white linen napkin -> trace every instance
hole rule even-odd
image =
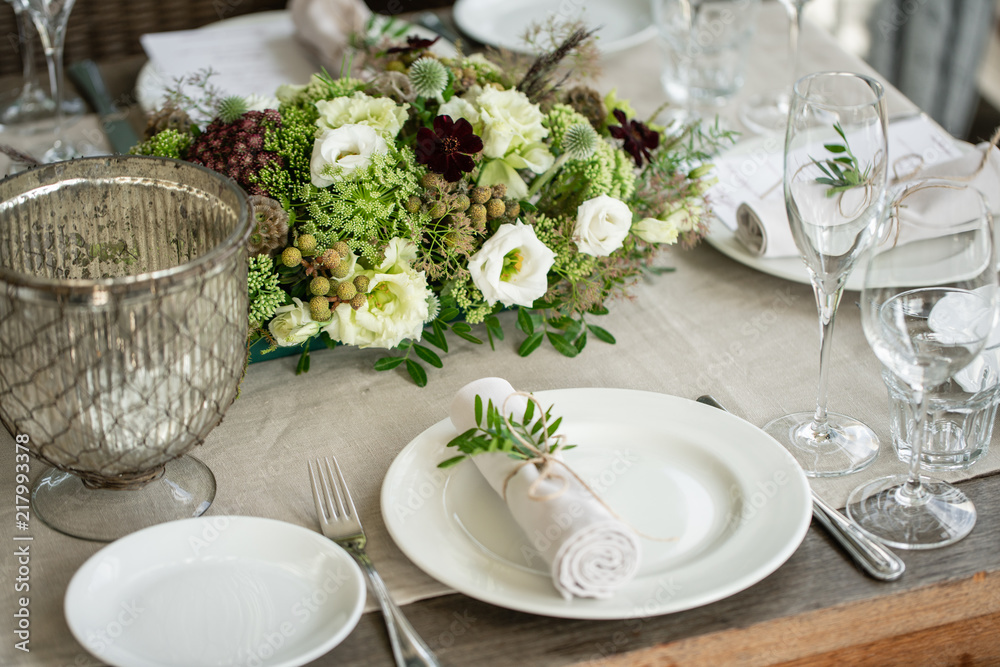
[[[366,23],[371,16],[371,11],[362,0],[290,0],[288,7],[299,39],[315,56],[323,67],[333,74],[340,72],[351,34],[364,32]]]
[[[523,531],[531,547],[549,564],[553,584],[562,597],[609,598],[637,574],[641,556],[640,544],[635,532],[611,514],[609,510],[563,468],[555,472],[568,482],[565,492],[541,501],[528,496],[529,487],[539,478],[539,469],[533,464],[526,464],[501,453],[483,453],[470,458],[493,489],[503,498],[506,482],[506,502],[513,518]],[[523,396],[515,396],[504,406],[506,399],[516,392],[507,381],[499,378],[482,378],[466,385],[457,392],[451,407],[451,420],[459,434],[476,427],[474,405],[477,394],[482,398],[484,412],[489,401],[517,421],[521,421],[527,402]],[[545,480],[536,487],[536,495],[554,494],[563,485],[561,480]]]
[[[782,185],[784,160],[781,143],[775,140],[751,152],[736,150],[716,161],[719,183],[709,191],[714,211],[751,255],[765,259],[799,256],[788,222]],[[890,123],[888,137],[890,163],[893,169],[892,178],[911,180],[916,178],[945,177],[955,179],[973,174],[982,158],[984,143],[975,151],[961,152],[952,138],[926,117],[920,116]],[[1000,199],[1000,155],[991,155],[991,167],[980,172],[973,184],[982,191],[993,190]],[[927,165],[918,171],[913,168],[917,165]]]

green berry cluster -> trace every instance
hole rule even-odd
[[[311,234],[300,234],[293,245],[285,248],[281,254],[281,261],[284,266],[291,268],[301,268],[304,276],[308,281],[306,289],[312,318],[317,321],[325,321],[331,318],[333,310],[341,303],[349,303],[356,311],[365,304],[370,281],[367,276],[359,275],[350,280],[346,280],[353,265],[351,248],[344,241],[338,241],[328,248],[317,253],[318,246],[316,238]]]

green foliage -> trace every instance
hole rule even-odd
[[[516,460],[531,461],[538,455],[523,445],[522,440],[529,443],[540,452],[554,455],[557,451],[571,449],[573,445],[549,447],[548,441],[556,434],[562,421],[562,417],[552,420],[552,405],[543,414],[538,406],[539,415],[535,418],[536,400],[532,398],[527,401],[525,412],[520,422],[513,418],[504,419],[500,406],[495,406],[489,400],[484,409],[482,397],[476,395],[474,404],[476,428],[470,429],[451,440],[446,446],[456,448],[461,454],[438,463],[439,468],[448,468],[474,455],[490,452],[501,452]]]
[[[345,240],[354,252],[376,266],[382,249],[394,237],[419,238],[419,228],[430,220],[426,213],[408,214],[405,208],[406,200],[420,192],[419,179],[424,170],[416,164],[413,152],[409,148],[390,146],[388,153],[373,156],[370,165],[322,189],[309,184],[302,186],[298,193],[310,220],[300,225],[299,230],[316,236],[320,249],[328,247],[338,240]],[[331,175],[340,176],[336,169]]]
[[[158,133],[146,141],[131,148],[129,152],[134,155],[143,155],[181,159],[194,140],[190,133],[183,133],[173,129],[167,129]]]
[[[835,156],[821,161],[813,159],[812,162],[822,171],[825,176],[816,178],[815,182],[829,186],[825,196],[831,197],[857,187],[865,185],[869,180],[871,169],[871,164],[862,170],[860,163],[851,150],[845,134],[838,122],[833,128],[843,140],[842,144],[833,143],[824,145],[825,149]]]
[[[273,262],[268,255],[258,255],[249,258],[248,282],[249,298],[249,325],[251,330],[259,329],[273,316],[276,309],[284,304],[286,300],[285,292],[279,287],[279,277],[274,271]]]

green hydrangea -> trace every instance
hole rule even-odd
[[[279,286],[278,281],[278,276],[274,271],[273,260],[267,255],[259,255],[248,258],[249,325],[251,330],[259,329],[273,316],[276,309],[285,303],[285,294]]]
[[[146,141],[131,148],[129,152],[134,155],[142,155],[181,159],[194,140],[190,133],[183,133],[173,129],[167,129],[158,133]]]
[[[327,188],[320,189],[310,184],[303,185],[298,193],[311,219],[298,225],[299,233],[312,233],[316,238],[320,252],[338,240],[344,240],[354,252],[372,264],[377,264],[383,247],[394,237],[420,239],[424,226],[430,222],[430,217],[425,211],[411,214],[406,211],[406,203],[411,196],[416,196],[421,192],[420,179],[426,171],[416,164],[414,152],[408,148],[391,146],[386,154],[374,155],[368,168],[354,172],[349,178],[335,182]]]

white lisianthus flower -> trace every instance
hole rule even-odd
[[[621,247],[632,225],[632,212],[624,202],[607,195],[601,195],[586,201],[578,207],[577,218],[573,234],[573,238],[582,253],[597,257],[607,256]]]
[[[388,139],[394,139],[407,119],[408,104],[397,105],[392,99],[385,97],[372,97],[360,92],[348,97],[341,97],[315,102],[320,115],[316,122],[320,128],[333,129],[349,124],[357,124],[369,126]]]
[[[555,253],[541,242],[535,234],[534,229],[518,220],[515,224],[503,224],[470,259],[468,268],[474,284],[483,294],[488,304],[492,305],[498,301],[507,307],[517,305],[530,307],[537,298],[543,297],[548,288],[548,272],[554,263]]]
[[[321,323],[313,320],[310,314],[309,306],[297,298],[293,298],[293,304],[280,307],[276,310],[274,316],[269,323],[268,327],[274,339],[279,346],[290,346],[299,345],[320,332]]]
[[[665,244],[670,245],[676,243],[679,236],[679,231],[677,227],[668,221],[661,220],[656,218],[649,217],[641,220],[633,225],[632,230],[639,238],[649,243]]]
[[[479,112],[472,102],[466,98],[455,96],[438,108],[438,115],[447,115],[455,121],[461,118],[466,119],[473,127],[475,131],[480,125],[481,121]]]
[[[417,249],[416,244],[410,241],[397,237],[390,240],[384,251],[384,258],[379,268],[383,273],[397,273],[412,270],[412,263],[416,260],[417,254]]]
[[[652,218],[646,218],[633,225],[632,230],[638,237],[649,243],[671,244],[676,243],[680,233],[693,230],[697,226],[701,211],[701,206],[692,205],[685,208],[680,208],[668,214],[664,219]]]
[[[373,154],[384,154],[388,152],[388,145],[385,139],[372,128],[366,125],[349,124],[333,129],[326,129],[321,132],[315,141],[310,164],[311,182],[318,188],[327,187],[336,181],[350,177],[356,169],[369,167]],[[340,171],[335,175],[331,173],[332,169],[340,167]]]
[[[407,339],[421,340],[424,323],[429,315],[428,300],[432,293],[427,284],[425,274],[412,269],[412,262],[416,257],[416,246],[411,242],[396,238],[391,241],[386,249],[386,257],[377,270],[356,271],[351,277],[364,274],[370,280],[367,301],[358,311],[343,302],[333,311],[333,320],[323,328],[332,339],[342,343],[361,347],[392,348]]]
[[[542,123],[544,116],[538,105],[531,103],[525,94],[516,90],[499,90],[487,87],[476,98],[483,127],[481,136],[484,144],[483,155],[488,158],[508,158],[513,155],[524,158],[526,165],[510,164],[515,168],[527,167],[538,173],[545,171],[554,159],[541,141],[548,136],[548,131]],[[548,159],[541,156],[538,151],[548,152]],[[529,152],[537,153],[529,159],[525,154]]]

